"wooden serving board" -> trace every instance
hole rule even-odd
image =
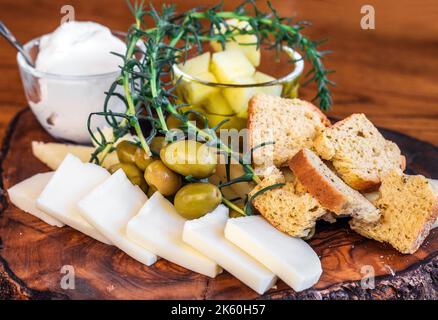
[[[401,255],[389,246],[363,238],[350,230],[345,220],[333,225],[322,223],[317,225],[317,235],[309,242],[321,258],[323,271],[320,281],[312,288],[303,292],[296,293],[281,281],[263,296],[258,295],[226,272],[213,279],[194,273],[162,259],[150,268],[142,265],[114,247],[102,244],[68,227],[60,228],[52,227],[14,207],[4,191],[0,219],[0,299],[170,299],[379,299],[438,298],[438,230],[433,230],[421,248],[413,255]],[[48,141],[53,140],[39,125],[29,109],[23,109],[14,119],[5,138],[1,155],[1,180],[3,191],[33,174],[50,170],[31,155],[31,140]],[[420,173],[432,178],[438,178],[438,148],[399,133],[383,130],[384,134],[399,145],[408,160],[408,173]],[[75,289],[61,289],[61,268],[66,265],[73,266],[75,274]],[[361,271],[365,265],[373,266],[376,277],[374,290],[362,288],[360,282],[363,276]]]

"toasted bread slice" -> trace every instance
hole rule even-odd
[[[380,216],[379,210],[361,194],[347,185],[314,153],[307,149],[301,149],[289,162],[289,166],[299,181],[313,197],[315,197],[324,208],[333,212],[339,215],[349,215],[365,221],[372,222],[377,220]]]
[[[378,197],[373,197],[376,205],[381,211],[381,217],[376,223],[366,223],[357,219],[351,219],[350,224],[351,228],[363,236],[382,242],[386,242],[402,253],[407,254],[412,254],[417,250],[429,233],[433,224],[436,220],[438,216],[438,197],[430,182],[424,177],[419,175],[413,176],[404,175],[395,170],[393,170],[383,177]]]
[[[364,114],[354,114],[328,128],[316,138],[314,146],[319,156],[326,160],[331,160],[334,167],[337,172],[345,182],[353,188],[360,191],[371,191],[378,188],[381,181],[381,177],[391,170],[397,170],[401,173],[405,168],[405,160],[396,144],[385,139],[373,124],[368,120]]]
[[[273,145],[268,145],[258,149],[253,152],[253,162],[256,168],[264,168],[274,165],[278,167],[287,166],[288,160],[292,157],[302,148],[313,148],[313,140],[331,123],[328,119],[319,109],[309,102],[297,99],[285,99],[264,94],[257,94],[249,102],[248,116],[249,146],[252,148],[263,143],[272,142],[276,143]]]
[[[268,221],[279,230],[292,236],[297,237],[307,237],[314,227],[317,219],[325,214],[326,210],[322,208],[318,201],[305,191],[304,187],[295,179],[290,179],[290,175],[287,180],[279,170],[271,175],[264,178],[260,184],[250,193],[250,197],[264,188],[279,183],[285,183],[285,185],[277,188],[266,191],[260,194],[253,199],[253,205],[260,213]]]

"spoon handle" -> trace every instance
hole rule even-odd
[[[13,46],[21,53],[26,61],[29,65],[34,66],[34,64],[32,60],[21,44],[10,31],[1,20],[0,23],[0,34]]]

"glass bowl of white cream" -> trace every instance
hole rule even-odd
[[[24,45],[25,49],[35,61],[35,66],[30,66],[19,52],[16,56],[25,94],[30,107],[38,120],[48,133],[58,139],[86,144],[91,142],[87,123],[90,113],[103,111],[106,94],[111,85],[120,75],[120,67],[123,63],[122,59],[110,52],[115,52],[123,55],[127,49],[121,33],[113,33],[107,28],[94,22],[69,22],[62,25],[52,33],[32,40]],[[124,102],[116,98],[111,98],[109,102],[109,109],[115,112],[122,112],[126,109]],[[104,117],[92,117],[91,130],[105,125]]]

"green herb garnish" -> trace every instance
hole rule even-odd
[[[135,18],[135,22],[131,27],[127,35],[127,51],[124,56],[119,55],[123,60],[120,76],[108,90],[103,112],[90,114],[88,126],[92,139],[98,146],[92,156],[91,161],[99,164],[112,149],[117,140],[127,133],[133,130],[138,138],[137,143],[147,154],[151,154],[148,144],[156,134],[166,134],[170,131],[166,124],[166,116],[171,115],[183,122],[181,128],[186,135],[190,130],[209,145],[214,147],[228,159],[233,159],[242,165],[245,172],[242,176],[223,183],[221,187],[244,181],[261,182],[246,159],[249,155],[241,156],[218,138],[216,131],[224,122],[210,128],[206,117],[192,109],[181,113],[178,109],[184,105],[176,103],[177,97],[173,92],[178,84],[178,79],[174,79],[173,65],[185,61],[187,53],[194,48],[201,54],[204,42],[219,41],[224,47],[226,42],[233,41],[236,34],[254,34],[257,38],[257,47],[265,46],[279,53],[284,45],[302,53],[305,60],[309,61],[312,66],[306,76],[305,83],[316,82],[318,90],[315,97],[321,109],[326,110],[330,108],[332,100],[328,85],[334,84],[327,77],[331,71],[324,69],[323,56],[329,52],[317,50],[319,42],[311,40],[300,32],[309,24],[302,22],[296,22],[290,18],[280,16],[268,1],[270,12],[266,13],[259,10],[254,1],[245,1],[233,11],[223,11],[222,3],[208,9],[196,8],[180,14],[176,13],[175,6],[163,5],[161,12],[157,11],[151,4],[147,11],[142,4],[127,2]],[[113,129],[113,138],[110,142],[99,129],[97,135],[91,129],[91,121],[94,116],[102,116]],[[126,106],[126,113],[113,113],[107,108],[110,98],[122,99]],[[251,28],[230,27],[226,22],[229,18],[247,22]],[[245,212],[228,201],[223,202],[242,214],[252,211],[251,200],[247,204]],[[194,122],[189,121],[189,115],[194,113],[205,121],[200,129]],[[143,134],[141,121],[147,123],[150,128],[148,137]],[[146,26],[144,17],[151,17],[155,23],[152,28]],[[226,169],[228,176],[230,162]]]

